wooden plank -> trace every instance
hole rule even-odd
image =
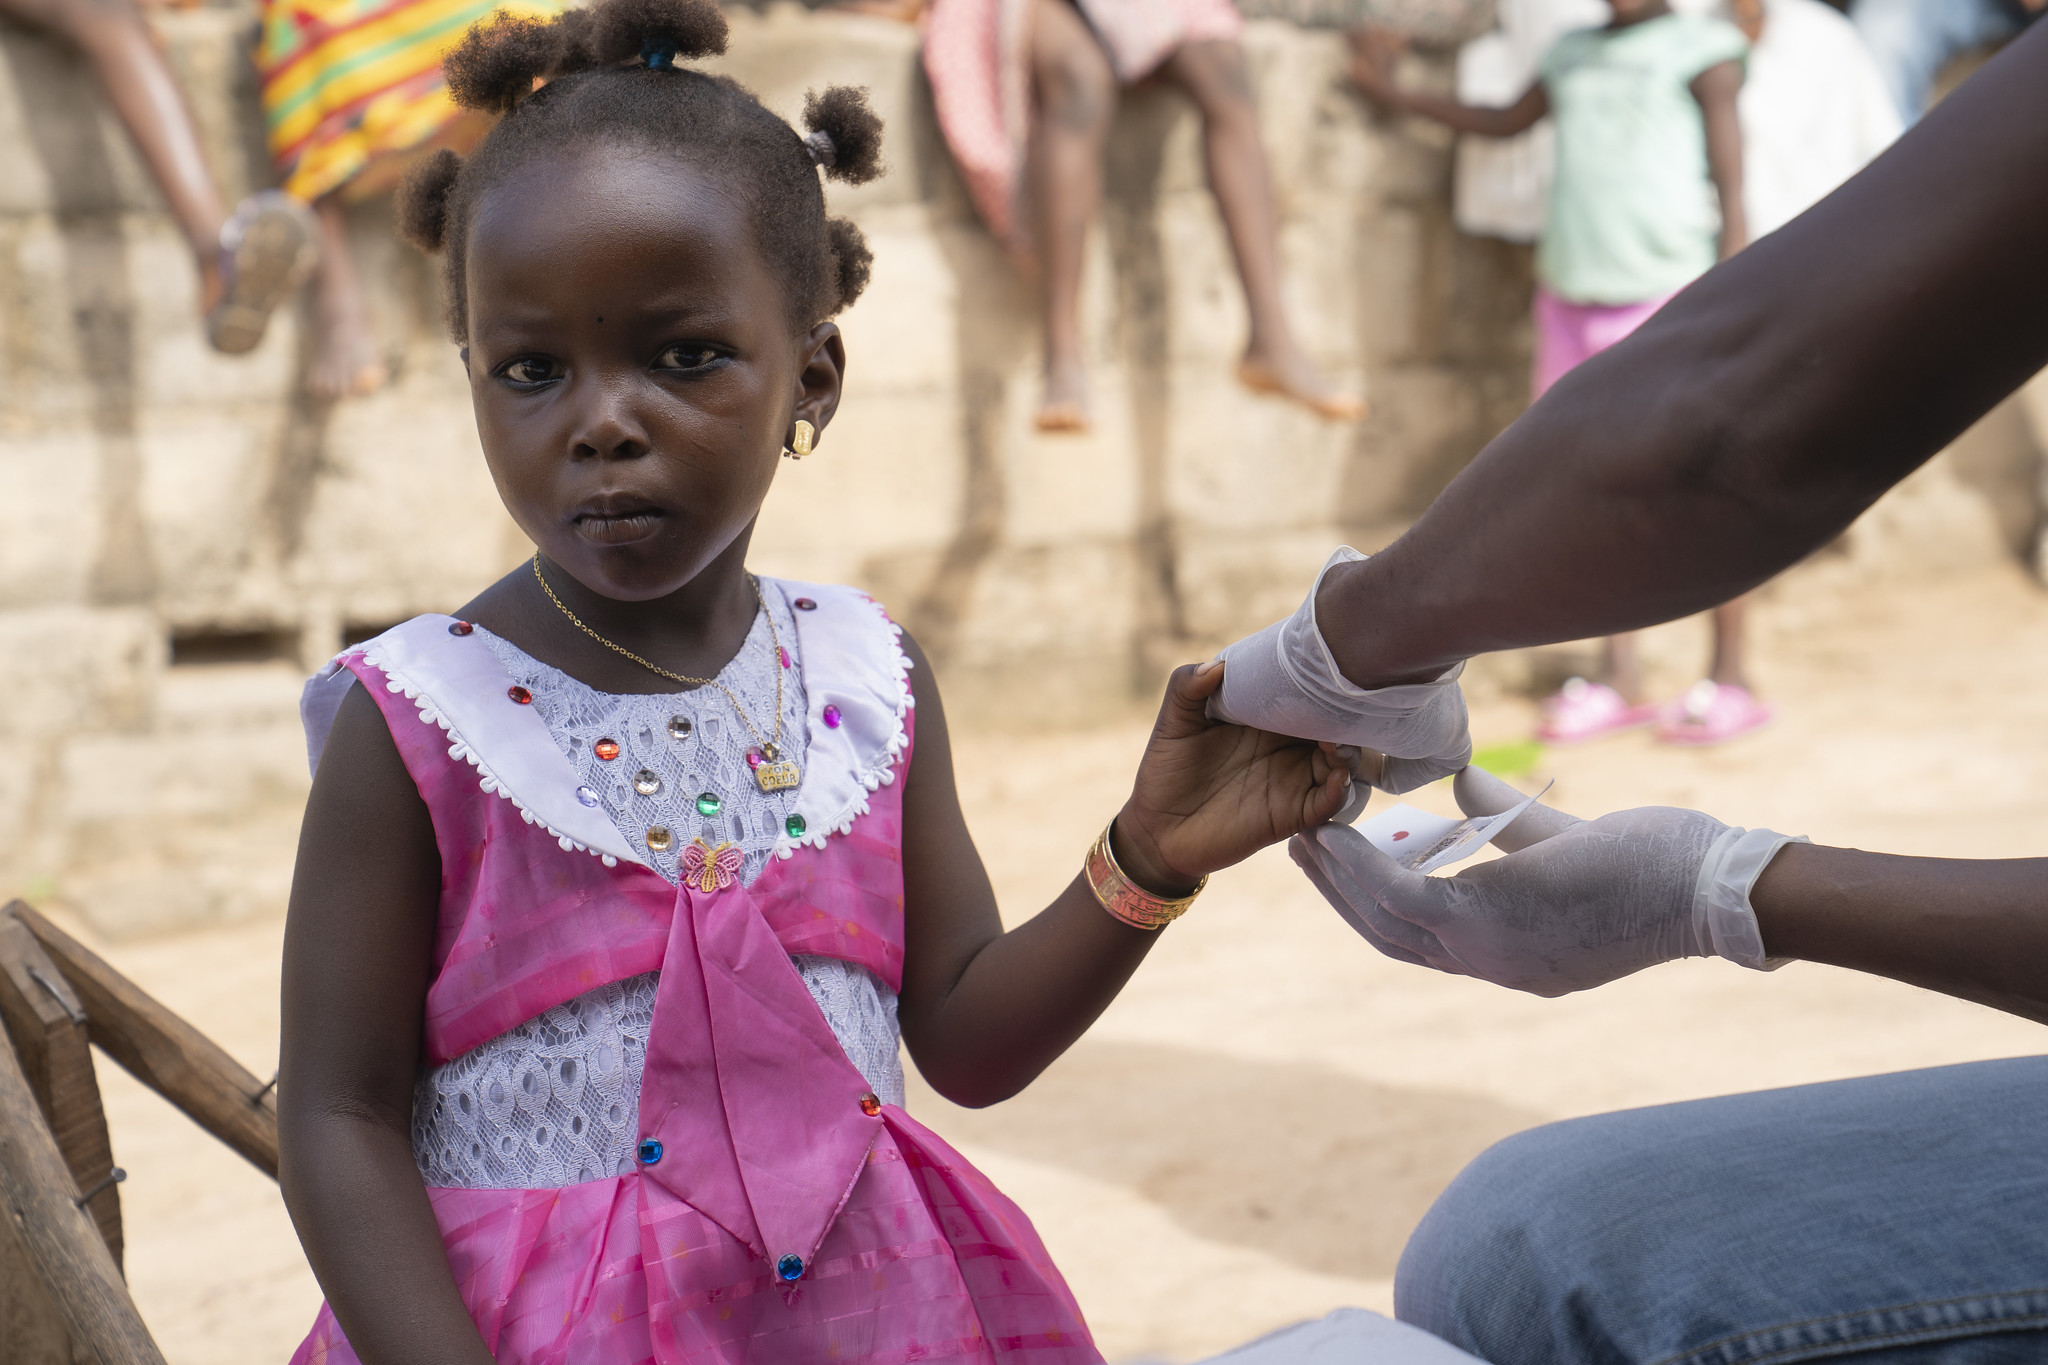
[[[55,1300],[39,1277],[11,1217],[0,1217],[0,1365],[74,1365],[69,1332]]]
[[[61,972],[24,925],[10,918],[0,918],[0,1013],[28,1081],[80,1191],[94,1191],[87,1204],[118,1267],[122,1263],[123,1245],[118,1187],[108,1179],[114,1167],[109,1136],[95,1074],[83,1007]]]
[[[275,1093],[198,1030],[158,1002],[25,903],[17,899],[0,912],[22,923],[48,953],[84,1006],[90,1040],[123,1067],[273,1179],[279,1170]]]
[[[78,1191],[12,1047],[0,1047],[0,1216],[5,1218],[35,1279],[47,1289],[79,1353],[101,1365],[163,1365],[163,1359],[144,1326],[94,1220],[78,1205]]]

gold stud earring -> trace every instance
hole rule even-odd
[[[798,418],[794,423],[790,452],[792,457],[800,459],[813,452],[816,430],[810,422]]]

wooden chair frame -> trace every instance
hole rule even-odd
[[[0,1047],[0,1365],[165,1365],[127,1290],[120,1267],[123,1243],[118,1180],[90,1049],[95,1046],[275,1180],[279,1166],[274,1083],[262,1083],[213,1042],[19,899],[0,909],[0,1021],[12,1047]]]

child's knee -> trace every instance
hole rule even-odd
[[[1105,128],[1113,114],[1116,100],[1116,79],[1103,55],[1087,43],[1062,43],[1047,50],[1041,49],[1034,64],[1041,116],[1062,129],[1082,131]]]

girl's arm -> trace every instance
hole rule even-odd
[[[1722,221],[1718,257],[1724,261],[1748,244],[1743,188],[1743,150],[1737,103],[1744,73],[1739,63],[1727,60],[1706,69],[1690,83],[1689,89],[1702,108],[1709,170],[1719,201]]]
[[[1366,97],[1383,108],[1417,115],[1443,124],[1459,132],[1503,139],[1526,131],[1549,112],[1547,95],[1540,81],[1533,84],[1513,105],[1503,108],[1467,105],[1458,101],[1400,87],[1394,79],[1392,62],[1402,45],[1398,38],[1373,30],[1353,42],[1352,80]]]
[[[906,633],[916,705],[916,743],[903,797],[906,960],[898,1010],[904,1038],[921,1073],[942,1095],[965,1106],[984,1107],[1016,1094],[1071,1045],[1112,1001],[1163,931],[1137,930],[1108,914],[1079,874],[1050,906],[1012,932],[1003,932],[993,890],[958,805],[943,708],[926,658]],[[1217,665],[1181,668],[1174,676],[1130,799],[1116,817],[1112,853],[1131,880],[1162,897],[1184,895],[1206,874],[1332,815],[1345,800],[1349,770],[1319,746],[1209,721],[1204,706],[1222,678]],[[1087,849],[1076,847],[1072,855],[1077,870]]]
[[[279,1127],[281,1188],[309,1261],[349,1342],[365,1365],[489,1363],[491,1359],[457,1290],[412,1152],[409,1125],[442,871],[430,817],[372,698],[358,685],[346,694],[315,778],[303,825],[285,938]]]

